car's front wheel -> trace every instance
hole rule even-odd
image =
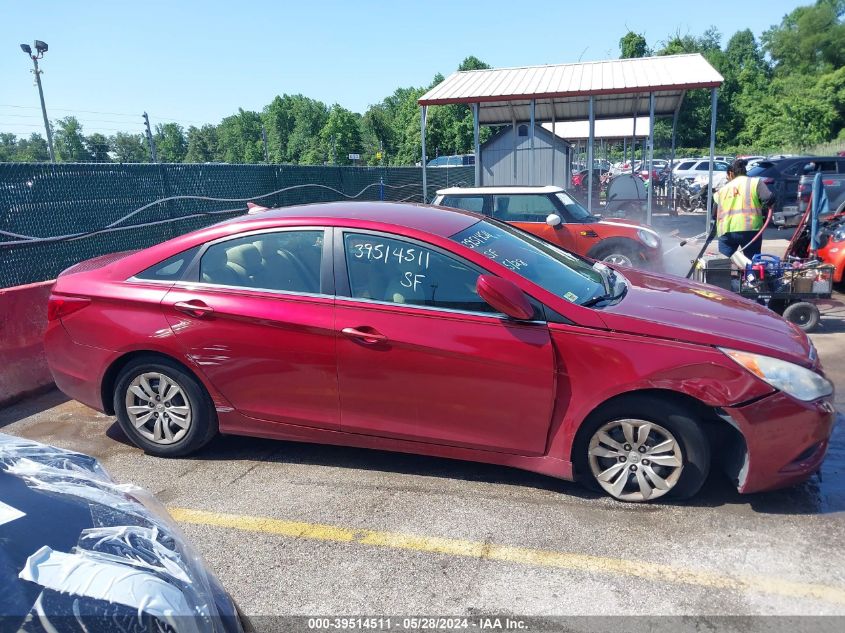
[[[138,446],[148,453],[160,456],[181,456],[197,450],[211,439],[217,432],[217,417],[209,397],[202,385],[196,379],[177,364],[162,358],[141,358],[130,362],[118,376],[114,393],[114,407],[119,424],[126,435]]]
[[[703,484],[709,471],[710,445],[700,426],[687,410],[672,401],[648,397],[628,399],[615,404],[587,423],[587,427],[581,436],[577,466],[591,484],[618,500],[638,502],[651,501],[664,496],[686,498],[695,494]]]

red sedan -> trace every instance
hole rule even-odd
[[[117,417],[127,436],[146,452],[163,456],[186,455],[221,433],[374,448],[508,465],[566,479],[580,479],[620,500],[645,501],[668,494],[687,498],[699,489],[713,465],[725,470],[743,493],[765,490],[801,482],[821,466],[834,418],[832,391],[808,337],[767,309],[709,286],[585,260],[494,219],[455,209],[388,203],[338,203],[278,209],[213,226],[138,252],[109,255],[79,264],[59,276],[50,299],[46,350],[57,385],[70,396]]]

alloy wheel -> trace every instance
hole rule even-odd
[[[655,423],[637,419],[622,419],[609,422],[601,427],[593,434],[588,447],[589,464],[592,473],[599,485],[614,498],[626,501],[646,501],[658,498],[669,492],[679,480],[683,469],[683,455],[679,444],[670,431]]]
[[[173,444],[181,440],[191,427],[192,413],[190,402],[183,388],[173,379],[162,373],[156,372],[148,372],[137,375],[128,386],[125,397],[125,405],[130,422],[138,433],[146,439],[157,444],[166,445]]]
[[[628,267],[632,267],[632,260],[626,255],[622,253],[612,253],[603,259],[602,261],[617,265],[620,265]]]

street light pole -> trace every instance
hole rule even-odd
[[[35,75],[36,83],[38,88],[49,153],[51,162],[55,164],[55,157],[52,137],[52,133],[47,114],[42,85],[40,77],[41,71],[38,65],[38,61],[48,49],[47,43],[36,39],[34,44],[36,49],[36,54],[33,54],[31,48],[26,44],[21,44],[21,49],[32,59],[34,67],[32,71]]]

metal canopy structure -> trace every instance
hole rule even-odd
[[[624,139],[639,138],[648,138],[650,133],[650,123],[648,115],[635,119],[608,119],[596,120],[594,128],[594,140],[620,141]],[[567,121],[554,123],[542,123],[542,127],[554,133],[557,137],[569,141],[585,140],[589,139],[589,120]]]
[[[424,196],[426,191],[426,176],[425,129],[428,106],[452,104],[469,104],[474,116],[476,167],[476,187],[481,184],[478,132],[480,125],[513,125],[529,121],[532,148],[535,122],[556,124],[565,121],[589,120],[588,163],[592,164],[596,119],[633,118],[649,113],[649,158],[653,161],[653,122],[656,116],[673,116],[672,150],[673,154],[677,116],[686,91],[696,89],[711,89],[711,160],[715,148],[716,89],[723,83],[723,77],[699,54],[678,55],[564,64],[456,72],[418,99],[421,110],[422,155]],[[592,211],[592,170],[589,171],[588,206]],[[649,187],[648,220],[651,221],[652,195]]]

